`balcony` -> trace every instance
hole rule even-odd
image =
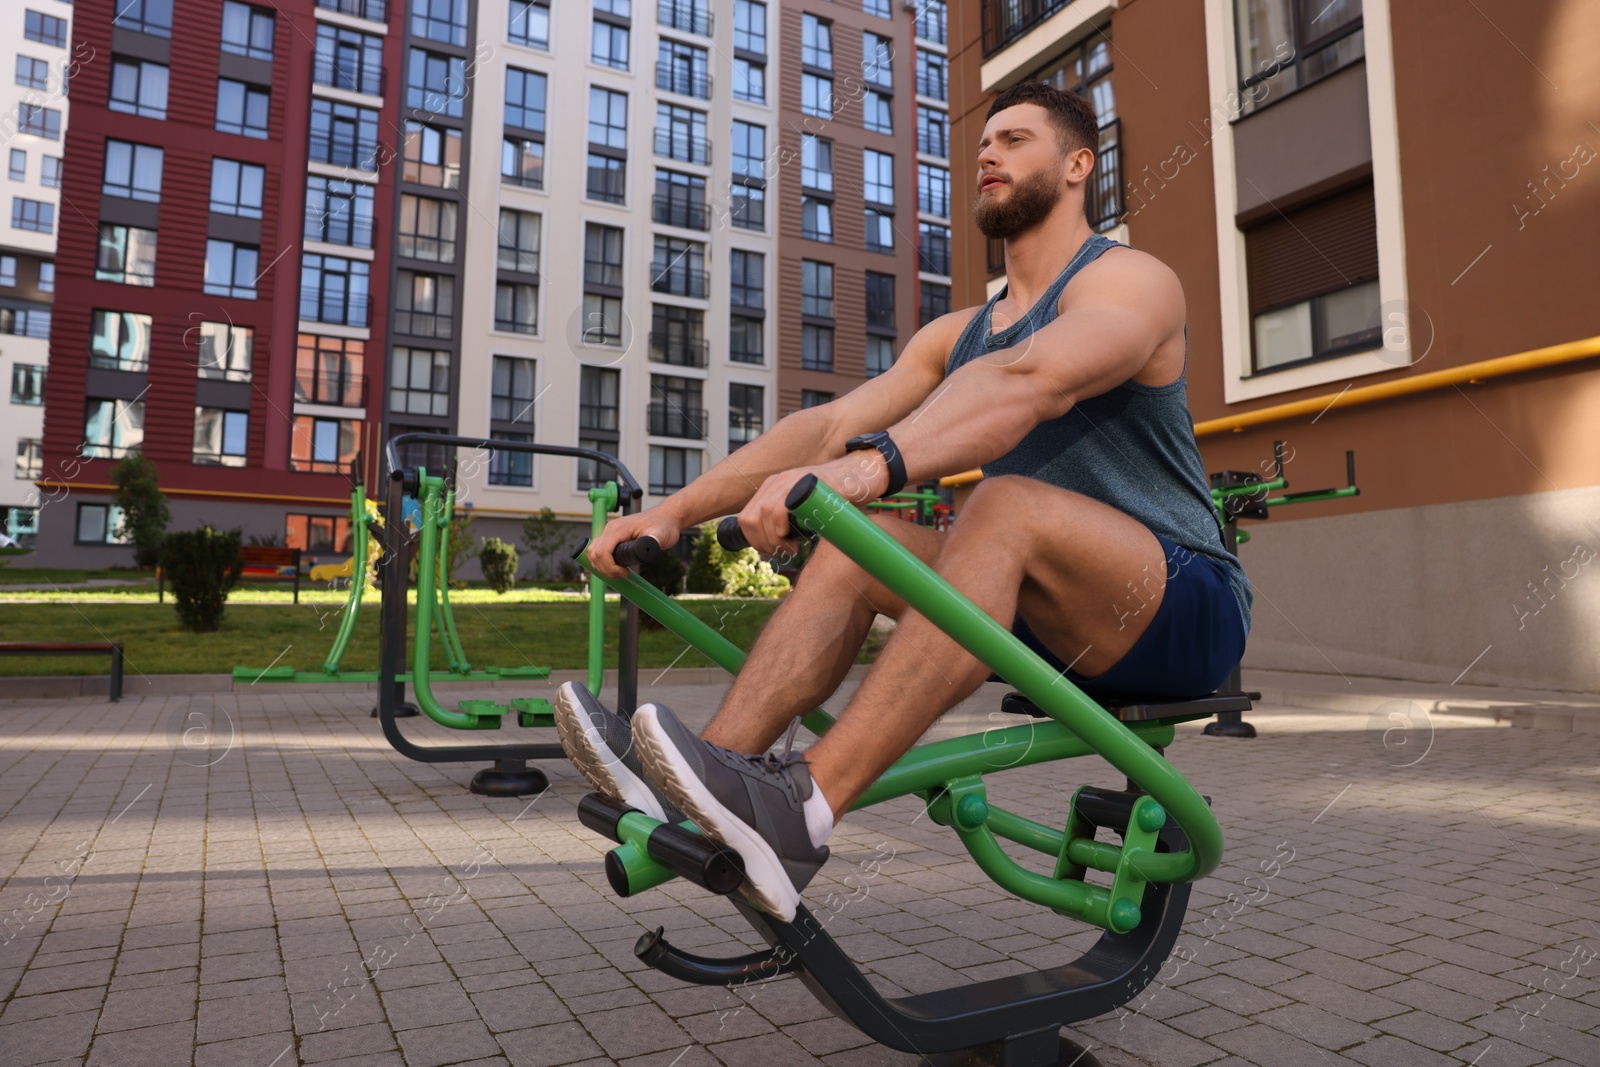
[[[365,376],[360,374],[336,374],[299,371],[295,379],[295,402],[325,404],[348,407],[362,407],[366,381]]]
[[[703,338],[686,336],[680,332],[674,331],[661,332],[653,331],[649,334],[650,344],[650,357],[652,361],[678,366],[705,368],[708,364],[708,342]]]
[[[349,290],[343,285],[307,286],[302,289],[299,308],[299,317],[304,320],[331,324],[364,327],[369,325],[369,298],[366,292]]]
[[[704,409],[690,409],[671,401],[665,402],[651,402],[648,406],[648,432],[653,435],[698,440],[706,438],[707,414]]]
[[[313,79],[314,84],[380,97],[385,94],[386,80],[383,70],[377,66],[358,61],[340,63],[338,53],[319,52],[315,53]]]
[[[657,62],[655,84],[657,89],[704,100],[710,100],[712,80],[710,75],[704,71],[698,71],[681,64]]]
[[[869,298],[866,308],[866,326],[879,328],[894,329],[896,325],[895,310],[892,305],[886,306],[877,305]]]
[[[652,197],[653,219],[655,223],[702,231],[709,231],[709,207],[707,202],[676,195],[663,195],[658,193]]]
[[[316,6],[321,9],[370,20],[376,22],[386,22],[386,14],[387,0],[317,0]]]
[[[579,403],[580,429],[615,433],[619,426],[619,412],[616,405]]]
[[[986,58],[1005,47],[1051,16],[1067,7],[1074,0],[982,0],[983,54]]]
[[[681,260],[676,262],[655,261],[652,265],[651,289],[655,292],[702,299],[707,297],[709,285],[707,271],[703,269],[694,269],[684,266]]]
[[[951,273],[950,264],[950,245],[948,239],[925,239],[919,243],[918,253],[919,257],[919,271],[948,277]]]
[[[709,165],[709,160],[711,145],[707,138],[680,131],[656,129],[654,141],[654,151],[657,156],[700,165]]]
[[[1120,120],[1114,120],[1099,129],[1099,146],[1095,168],[1086,191],[1086,214],[1090,225],[1101,233],[1117,225],[1124,211],[1123,188],[1120,148]]]
[[[421,338],[450,339],[453,335],[453,315],[447,312],[443,314],[405,309],[396,309],[394,319],[394,333]]]
[[[684,0],[657,0],[658,25],[705,37],[712,37],[714,29],[714,17],[705,5]]]

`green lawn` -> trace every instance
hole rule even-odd
[[[341,613],[336,604],[305,603],[297,606],[231,605],[220,632],[194,635],[179,628],[171,603],[86,603],[0,604],[0,640],[114,640],[124,642],[128,674],[225,673],[240,665],[267,667],[272,661],[304,670],[319,669],[337,631]],[[544,666],[556,669],[583,669],[587,662],[588,607],[586,602],[544,603],[474,602],[468,590],[451,596],[463,646],[474,666]],[[774,601],[721,599],[682,601],[682,605],[740,647],[748,649],[777,605]],[[0,675],[106,674],[106,656],[82,657],[0,656]],[[643,630],[640,642],[642,667],[707,667],[711,662],[665,630]],[[376,668],[378,651],[378,605],[363,606],[361,618],[342,665],[351,670]],[[607,603],[606,664],[615,667],[619,603]]]
[[[154,581],[153,575],[131,569],[113,570],[90,570],[59,568],[25,568],[0,562],[0,585],[34,584],[39,585],[79,583],[91,580],[111,579],[131,583]]]

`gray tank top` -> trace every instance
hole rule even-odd
[[[1224,563],[1247,630],[1253,594],[1237,558],[1225,548],[1222,529],[1215,513],[1186,398],[1186,364],[1178,380],[1159,387],[1128,381],[1102,394],[1079,401],[1067,414],[1036,425],[1013,450],[982,467],[985,476],[1023,475],[1093,498],[1121,511],[1177,545]],[[1007,290],[1001,289],[969,323],[951,351],[946,376],[977,357],[1013,346],[1057,318],[1060,294],[1076,273],[1118,243],[1098,234],[1091,236],[1024,318],[996,333],[991,333],[992,310]]]

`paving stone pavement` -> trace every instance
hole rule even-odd
[[[574,806],[586,788],[569,766],[547,766],[553,787],[534,801],[473,797],[464,788],[475,767],[410,763],[385,746],[360,691],[287,692],[263,685],[235,693],[142,698],[0,701],[0,1065],[64,1064],[221,1067],[506,1065],[913,1064],[832,1017],[792,978],[730,991],[683,985],[636,962],[630,950],[642,931],[664,925],[675,945],[711,955],[747,951],[759,943],[728,902],[677,882],[623,901],[610,894],[601,867],[607,843],[578,824]],[[1502,1067],[1544,1064],[1600,1065],[1600,736],[1518,729],[1469,718],[1390,719],[1343,711],[1268,706],[1251,714],[1262,733],[1254,742],[1204,738],[1187,725],[1168,755],[1213,800],[1229,844],[1223,868],[1196,887],[1185,932],[1159,980],[1123,1010],[1068,1031],[1109,1067],[1335,1064]],[[918,992],[1067,961],[1095,936],[1077,924],[1000,893],[911,799],[849,816],[834,841],[834,858],[806,895],[843,946],[885,993]],[[1026,815],[1057,825],[1076,784],[1119,785],[1110,767],[1088,759],[991,776],[992,797]],[[703,721],[721,694],[715,686],[662,686],[646,694]],[[992,685],[936,728],[948,735],[986,726],[999,688]],[[410,721],[408,733],[443,741],[447,732]]]

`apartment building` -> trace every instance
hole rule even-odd
[[[1101,110],[1101,174],[1088,195],[1090,216],[1177,270],[1188,297],[1188,392],[1207,469],[1269,470],[1274,440],[1284,440],[1291,491],[1344,485],[1344,451],[1355,450],[1359,498],[1274,510],[1240,552],[1258,594],[1246,667],[1593,691],[1600,677],[1592,647],[1600,612],[1600,583],[1583,579],[1600,546],[1600,451],[1591,414],[1600,398],[1600,311],[1587,290],[1600,231],[1600,187],[1588,164],[1600,155],[1600,74],[1589,59],[1600,44],[1600,11],[1577,0],[1535,5],[1485,1],[1467,14],[1438,2],[1267,0],[985,0],[952,14],[953,140],[973,146],[994,93],[1032,76],[1085,91]],[[1000,284],[1003,267],[968,222],[958,223],[954,282],[960,302],[976,303]],[[971,198],[973,175],[956,168],[956,197]]]
[[[34,544],[41,498],[34,482],[42,473],[43,404],[48,371],[49,341],[55,285],[55,254],[63,160],[62,138],[68,115],[66,85],[83,60],[71,47],[72,4],[59,0],[41,0],[37,3],[9,6],[0,18],[7,39],[14,42],[0,71],[15,73],[0,85],[0,150],[5,155],[4,209],[8,221],[0,232],[0,380],[10,383],[0,429],[0,457],[15,458],[15,466],[0,475],[0,532],[23,544]]]

